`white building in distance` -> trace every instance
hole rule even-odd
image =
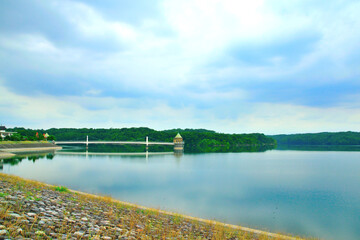
[[[6,127],[4,126],[0,126],[0,135],[3,140],[6,136],[10,136],[9,137],[13,135],[13,134],[17,132],[6,132]]]

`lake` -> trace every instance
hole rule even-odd
[[[50,154],[39,156],[25,156],[21,159],[4,160],[2,172],[57,185],[62,185],[69,188],[86,192],[107,195],[117,199],[145,206],[167,210],[198,217],[220,221],[258,229],[326,239],[341,239],[356,240],[360,239],[360,149],[351,147],[338,149],[326,148],[303,148],[290,150],[286,148],[256,152],[177,154],[170,153],[151,155],[119,155],[114,154],[96,155],[75,152],[69,153]]]

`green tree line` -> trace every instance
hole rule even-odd
[[[276,140],[278,144],[287,145],[360,145],[360,132],[353,132],[349,131],[347,132],[329,132],[315,133],[297,134],[293,134],[286,135],[284,134],[280,135],[276,135],[268,136]]]
[[[44,134],[47,132],[44,130],[36,130],[21,128],[11,128],[7,130],[11,132],[17,132],[10,136],[6,136],[3,140],[6,141],[38,141],[45,140]],[[46,140],[52,141],[56,139],[55,138],[53,135],[49,135]],[[2,141],[2,138],[0,136],[0,141]]]
[[[53,128],[45,130],[41,129],[13,128],[8,131],[14,131],[29,139],[34,137],[37,133],[47,133],[55,137],[53,138],[59,141],[68,140],[85,140],[88,135],[90,140],[125,141],[144,141],[147,135],[150,141],[172,142],[177,133],[181,134],[185,142],[185,146],[200,146],[204,147],[217,146],[242,146],[265,145],[276,145],[276,141],[270,137],[260,133],[244,134],[232,134],[218,133],[214,131],[203,129],[174,129],[159,131],[144,127],[139,127],[137,128],[112,128],[108,129],[102,128]]]

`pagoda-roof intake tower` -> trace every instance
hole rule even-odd
[[[183,151],[184,149],[184,142],[182,137],[178,132],[173,141],[174,143],[174,151]]]

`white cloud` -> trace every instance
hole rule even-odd
[[[24,68],[28,70],[36,71],[39,73],[50,72],[53,74],[73,73],[83,69],[89,65],[85,66],[83,65],[87,56],[86,52],[80,49],[70,48],[60,48],[44,36],[40,34],[8,34],[0,37],[0,53],[2,53],[7,62],[13,62],[12,67],[15,69],[20,69]]]
[[[36,128],[67,127],[131,127],[148,126],[160,129],[180,127],[184,124],[191,124],[195,117],[196,110],[192,108],[186,107],[180,109],[176,109],[169,106],[156,100],[132,99],[124,98],[102,97],[68,97],[58,98],[47,95],[38,95],[29,97],[16,94],[10,91],[5,87],[0,84],[0,94],[2,103],[0,106],[0,111],[6,113],[1,121],[6,121],[6,119],[17,119],[24,124],[21,126]],[[4,122],[7,126],[13,123]]]
[[[130,43],[138,38],[138,34],[132,26],[123,22],[109,21],[105,20],[96,10],[85,4],[77,2],[69,2],[61,1],[59,2],[54,2],[55,7],[56,7],[65,15],[67,19],[71,21],[81,33],[87,37],[91,38],[95,38],[100,37],[100,38],[109,37],[107,38],[115,37],[119,42],[123,42]]]
[[[267,134],[294,133],[319,132],[326,131],[342,131],[357,130],[360,123],[360,109],[349,108],[340,106],[336,107],[321,108],[317,107],[310,107],[298,105],[275,103],[258,103],[251,106],[252,110],[241,114],[237,120],[222,120],[220,126],[226,126],[223,131],[230,132],[234,131],[239,132],[263,132]]]
[[[10,36],[8,35],[5,37],[4,35],[0,37],[0,46],[7,49],[12,49],[18,51],[23,51],[34,52],[38,54],[52,54],[57,53],[59,52],[52,43],[45,38],[40,35],[32,34],[34,35],[28,34],[17,34],[19,35],[14,35]]]
[[[317,77],[317,83],[326,82],[328,83],[333,82],[345,81],[354,76],[360,74],[360,70],[349,65],[348,63],[353,57],[359,53],[360,31],[360,21],[357,16],[360,10],[360,2],[350,2],[347,4],[340,4],[340,9],[336,3],[334,8],[326,9],[330,11],[321,11],[322,9],[313,10],[309,13],[310,25],[312,30],[317,32],[321,37],[311,52],[303,56],[301,60],[290,69],[292,74],[300,73],[323,61],[328,65],[327,72],[322,72],[322,77]],[[307,81],[313,81],[310,77]]]
[[[353,56],[354,51],[358,51],[360,39],[360,22],[357,14],[360,8],[360,3],[336,4],[332,2],[327,6],[317,6],[304,8],[305,3],[301,1],[284,2],[256,1],[208,0],[210,1],[164,1],[164,13],[170,25],[177,34],[176,42],[182,50],[182,54],[193,60],[187,62],[192,65],[192,69],[196,69],[203,64],[216,58],[226,58],[222,52],[232,46],[241,47],[245,49],[249,46],[271,46],[275,43],[280,44],[300,37],[304,34],[311,34],[319,38],[310,51],[303,53],[299,60],[293,62],[281,55],[273,55],[267,63],[257,62],[253,63],[239,62],[234,65],[230,63],[219,69],[207,69],[210,80],[213,75],[236,78],[243,80],[250,79],[260,81],[267,80],[271,81],[283,79],[286,81],[294,75],[309,71],[317,64],[335,64],[334,68],[330,70],[331,74],[327,75],[324,81],[347,79],[355,74],[359,74],[359,70],[347,66],[347,60]],[[313,78],[305,78],[312,82]]]
[[[306,28],[311,25],[310,18],[304,15],[294,15],[290,14],[282,15],[270,9],[262,0],[248,1],[243,1],[227,0],[223,1],[217,0],[210,0],[206,1],[164,1],[164,12],[169,23],[178,34],[179,40],[184,47],[189,47],[197,53],[206,53],[220,51],[225,48],[230,44],[247,44],[257,42],[270,42],[276,40],[281,40]]]
[[[27,97],[15,94],[0,85],[0,93],[2,101],[0,111],[13,118],[20,119],[25,127],[39,128],[62,127],[115,127],[146,126],[158,129],[167,129],[181,127],[214,129],[221,132],[240,133],[263,132],[267,134],[308,132],[356,130],[360,124],[360,109],[356,109],[344,107],[319,108],[285,104],[256,103],[244,108],[241,103],[229,107],[239,117],[233,118],[224,118],[220,116],[223,109],[230,106],[220,106],[210,109],[202,110],[191,107],[173,108],[160,101],[134,99],[83,97],[68,97],[60,99],[46,95],[31,97]],[[6,116],[1,121],[6,121]]]
[[[210,128],[227,132],[250,132],[263,131],[269,133],[304,131],[337,130],[356,129],[359,119],[358,104],[352,102],[352,96],[342,104],[326,108],[292,105],[285,102],[278,104],[266,103],[264,99],[257,99],[257,103],[247,103],[249,95],[246,84],[252,81],[263,82],[263,88],[272,91],[271,83],[282,81],[286,84],[299,76],[307,87],[341,81],[353,83],[360,70],[351,59],[358,56],[360,37],[359,2],[334,4],[331,0],[330,6],[314,6],[310,2],[292,1],[199,0],[195,1],[165,0],[161,6],[163,23],[157,19],[142,19],[142,24],[135,25],[114,18],[110,19],[99,10],[86,3],[71,1],[52,1],[52,7],[67,21],[74,25],[73,33],[78,42],[74,45],[60,44],[44,32],[23,32],[0,35],[0,55],[3,59],[0,66],[10,72],[5,66],[11,66],[13,73],[30,71],[43,76],[63,76],[47,80],[46,85],[62,80],[68,85],[80,80],[78,95],[66,93],[59,87],[58,97],[44,94],[37,96],[22,96],[0,86],[1,99],[7,104],[0,106],[12,115],[29,123],[47,124],[43,117],[53,122],[52,126],[80,126],[93,124],[98,126],[127,125],[145,125],[157,128],[190,127]],[[231,61],[228,51],[234,46],[247,47],[282,45],[291,39],[296,39],[305,33],[318,36],[312,49],[293,59],[285,53],[266,54],[267,61]],[[177,108],[169,106],[178,90],[184,100]],[[112,42],[117,46],[103,51],[102,46]],[[230,112],[231,119],[221,115],[222,110]],[[154,30],[167,29],[170,34],[162,34]],[[7,79],[6,87],[11,82],[19,79]],[[208,103],[205,110],[201,108],[204,102]],[[32,112],[43,112],[33,117]],[[219,107],[222,103],[227,104],[223,108]],[[38,91],[45,92],[47,87]],[[308,77],[314,73],[314,78]]]

